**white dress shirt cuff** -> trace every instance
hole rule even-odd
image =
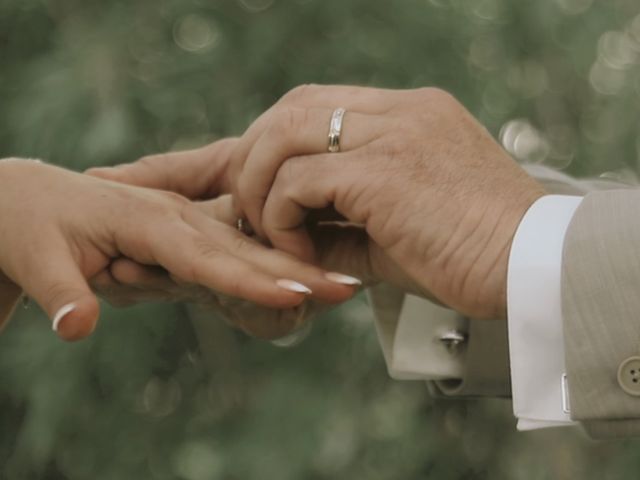
[[[451,310],[436,305],[423,298],[401,292],[401,303],[393,298],[395,289],[384,285],[370,288],[369,296],[374,309],[374,315],[377,332],[390,376],[398,380],[437,380],[462,378],[464,355],[453,356],[440,339],[443,334],[452,331],[466,331],[466,319]]]
[[[564,383],[565,365],[563,328],[561,304],[561,272],[563,243],[570,222],[583,197],[559,195],[549,195],[541,198],[532,205],[522,220],[515,235],[510,253],[507,286],[507,302],[510,358],[514,415],[518,418],[518,430],[526,430],[572,424],[569,412]]]

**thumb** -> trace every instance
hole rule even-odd
[[[230,190],[227,174],[227,166],[236,143],[236,139],[224,139],[201,148],[185,151],[146,156],[135,162],[114,167],[92,168],[84,172],[90,175],[107,180],[143,187],[171,191],[182,195],[190,199],[210,198]]]
[[[340,273],[360,279],[364,286],[371,285],[379,280],[376,274],[377,269],[371,262],[371,251],[374,246],[364,229],[356,226],[331,223],[309,224],[309,235],[316,253],[319,266],[327,271]]]
[[[19,282],[23,287],[26,293],[40,305],[52,321],[52,328],[64,340],[73,341],[82,339],[90,335],[94,330],[99,316],[99,305],[96,297],[91,290],[73,257],[65,247],[53,250],[49,244],[49,248],[43,249],[38,253],[31,256],[24,271],[32,273],[25,280]]]
[[[415,280],[391,258],[386,253],[367,233],[364,228],[343,222],[323,222],[318,224],[310,226],[310,236],[313,241],[318,257],[319,265],[326,270],[353,276],[361,280],[364,286],[369,286],[383,281],[393,285],[405,291],[430,298],[429,293],[423,291]]]

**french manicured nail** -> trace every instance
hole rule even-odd
[[[335,272],[330,272],[325,274],[325,276],[329,281],[340,284],[350,286],[358,286],[362,285],[362,281],[357,278],[343,274]]]
[[[313,293],[310,289],[304,285],[295,281],[287,279],[280,279],[276,281],[277,285],[282,288],[294,292],[299,293],[303,293],[307,295]]]
[[[76,309],[76,304],[67,304],[58,310],[54,317],[52,325],[52,329],[57,332],[60,322],[70,313]]]

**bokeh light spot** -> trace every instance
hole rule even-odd
[[[557,3],[564,12],[571,15],[575,15],[583,13],[589,9],[593,5],[593,0],[556,0]]]
[[[190,14],[176,21],[173,32],[175,43],[184,50],[190,52],[204,52],[214,47],[220,39],[220,32],[217,26],[211,19],[195,14]]]
[[[256,13],[264,11],[271,7],[274,3],[274,0],[239,0],[240,5],[247,11],[251,13]]]
[[[500,134],[500,140],[505,149],[517,159],[522,162],[535,163],[541,163],[545,161],[551,150],[549,142],[542,136],[538,130],[531,125],[528,121],[521,119],[517,119],[507,122],[502,128]]]

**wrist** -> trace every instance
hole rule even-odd
[[[546,193],[540,186],[513,198],[509,202],[505,202],[502,209],[494,208],[490,210],[490,216],[496,220],[485,222],[485,228],[476,230],[476,234],[469,237],[469,245],[486,245],[477,256],[472,257],[465,278],[470,290],[468,298],[472,299],[470,313],[473,318],[500,319],[507,319],[507,283],[510,252],[516,232],[526,213],[533,204]],[[479,251],[470,247],[469,252]]]
[[[37,172],[45,166],[40,160],[11,157],[0,159],[0,230],[4,232],[0,239],[0,288],[3,294],[2,298],[5,303],[9,297],[14,295],[18,297],[22,294],[22,289],[11,279],[16,277],[12,267],[16,260],[17,249],[25,241],[18,228],[22,224],[29,224],[24,219],[30,217],[32,222],[40,223],[26,207],[29,203],[34,201],[32,190],[28,180],[34,177]],[[22,218],[22,222],[17,221]]]

